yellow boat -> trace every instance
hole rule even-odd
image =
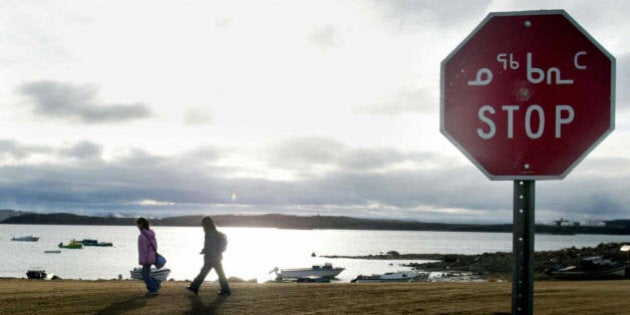
[[[83,244],[73,239],[72,241],[65,245],[63,243],[59,243],[58,247],[60,248],[73,249],[81,249],[83,248]]]

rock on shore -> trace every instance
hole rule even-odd
[[[491,278],[507,280],[511,279],[512,254],[505,252],[485,253],[478,255],[440,254],[401,254],[391,251],[386,254],[380,255],[356,256],[324,256],[330,258],[344,258],[398,260],[436,260],[436,262],[403,264],[405,266],[424,271],[449,272],[455,271],[470,272],[478,274],[484,278]],[[621,252],[620,247],[624,244],[616,243],[602,243],[595,247],[588,247],[578,248],[572,247],[554,251],[543,251],[534,253],[534,270],[537,280],[550,279],[544,272],[558,265],[570,266],[579,264],[580,260],[586,257],[596,256],[630,265],[630,252]]]
[[[511,278],[512,262],[512,253],[497,252],[495,253],[486,253],[479,255],[445,255],[441,261],[421,264],[416,264],[412,263],[407,265],[416,269],[431,271],[440,271],[449,270],[468,271],[478,273],[485,277],[489,277],[509,280]],[[545,272],[559,265],[566,266],[579,265],[581,259],[593,256],[600,256],[605,259],[607,259],[625,264],[630,264],[630,252],[622,252],[619,250],[622,244],[614,243],[609,243],[591,247],[577,248],[573,247],[555,251],[543,251],[534,253],[534,270],[537,280],[543,280],[549,278]]]

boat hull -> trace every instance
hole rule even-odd
[[[372,283],[395,282],[409,282],[426,280],[429,275],[428,273],[408,272],[398,272],[394,273],[387,273],[382,275],[378,275],[366,276],[361,275],[356,278],[351,282],[360,283]]]
[[[79,243],[77,244],[69,244],[65,245],[61,244],[57,246],[60,248],[69,249],[82,249],[83,247],[83,245]]]
[[[582,268],[566,268],[561,270],[555,271],[550,274],[556,279],[569,280],[579,280],[602,279],[616,279],[625,277],[625,265],[621,265],[613,267],[599,270],[586,270]]]
[[[24,237],[14,237],[10,240],[13,241],[30,242],[37,242],[39,239],[39,237],[30,236],[26,236]]]
[[[170,274],[171,270],[167,268],[160,269],[152,268],[151,269],[151,277],[152,277],[157,280],[162,281],[166,281],[169,274]],[[134,268],[134,269],[130,271],[130,273],[131,279],[142,280],[143,280],[142,275],[142,268]]]
[[[302,269],[284,269],[280,271],[280,276],[283,278],[303,278],[314,277],[333,278],[340,274],[345,268],[320,269],[316,269],[304,268]]]
[[[600,256],[592,256],[581,259],[580,266],[571,266],[561,269],[552,271],[551,276],[558,279],[568,280],[599,279],[613,279],[625,277],[626,266],[621,263],[604,259]]]
[[[107,247],[109,247],[113,246],[113,243],[109,242],[98,242],[97,240],[91,239],[85,239],[80,242],[81,243],[85,246]]]
[[[46,272],[45,270],[41,269],[31,269],[33,270],[28,270],[26,273],[28,279],[46,280],[50,280],[53,279],[54,275]]]

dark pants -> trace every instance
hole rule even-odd
[[[198,275],[189,286],[193,288],[198,289],[201,285],[210,271],[214,268],[219,278],[220,287],[222,292],[231,292],[222,266],[221,258],[204,257],[204,264],[200,271]]]
[[[142,274],[143,279],[149,292],[158,292],[160,288],[160,285],[161,281],[159,281],[151,277],[151,264],[147,265],[143,265]]]

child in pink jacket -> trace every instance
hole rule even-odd
[[[142,275],[148,291],[147,295],[159,295],[160,283],[161,282],[151,277],[151,265],[155,263],[157,248],[157,242],[154,231],[150,229],[149,221],[144,218],[140,218],[136,220],[137,226],[140,231],[140,234],[138,238],[138,242],[139,264],[143,266]]]

